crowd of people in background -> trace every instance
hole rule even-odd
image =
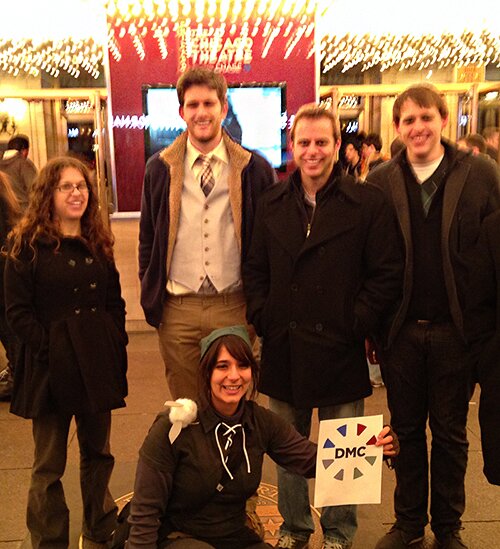
[[[467,548],[461,536],[468,448],[466,425],[469,401],[477,381],[481,386],[480,418],[485,474],[490,483],[500,485],[500,366],[498,358],[500,343],[500,171],[498,165],[498,127],[463,136],[456,144],[442,137],[449,115],[445,100],[431,84],[410,85],[394,102],[393,121],[397,135],[387,156],[379,133],[358,134],[343,141],[339,121],[332,111],[312,103],[302,106],[295,115],[289,136],[294,168],[281,182],[266,159],[236,143],[221,125],[228,112],[226,80],[220,73],[192,67],[176,83],[180,114],[188,127],[172,144],[149,158],[144,176],[139,237],[139,273],[142,305],[147,322],[156,328],[172,403],[170,410],[160,413],[141,447],[126,535],[129,549],[257,549],[268,547],[259,532],[245,523],[261,478],[263,455],[268,454],[278,465],[278,507],[283,518],[277,548],[306,549],[314,529],[306,480],[315,476],[316,446],[309,440],[312,410],[317,409],[320,420],[361,416],[372,387],[386,386],[392,427],[384,427],[376,441],[395,460],[394,526],[374,545],[378,549],[414,549],[422,542],[428,522],[441,549]],[[35,453],[28,499],[27,522],[32,548],[66,549],[69,545],[69,515],[62,484],[70,421],[75,418],[80,451],[83,549],[112,548],[118,512],[108,486],[114,462],[110,447],[111,410],[125,406],[127,369],[125,307],[113,253],[113,236],[99,210],[95,179],[84,164],[70,155],[51,159],[39,172],[29,158],[29,139],[20,135],[11,139],[0,163],[0,288],[0,334],[8,365],[0,374],[0,399],[11,399],[11,412],[32,421]],[[356,505],[323,507],[320,520],[324,549],[350,549],[358,526]],[[252,401],[258,391],[269,397],[269,411]]]

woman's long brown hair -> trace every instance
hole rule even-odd
[[[54,192],[60,181],[62,171],[67,168],[74,168],[80,171],[89,189],[88,202],[87,207],[81,219],[81,236],[94,255],[104,257],[111,261],[113,257],[113,236],[109,228],[104,224],[99,208],[97,190],[89,171],[85,164],[73,157],[66,156],[50,159],[40,172],[32,186],[29,203],[26,212],[10,234],[9,256],[17,260],[23,248],[27,243],[36,255],[36,241],[42,237],[54,243],[56,252],[60,246],[62,235],[58,222],[54,217]]]

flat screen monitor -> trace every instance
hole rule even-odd
[[[233,139],[248,149],[257,151],[269,161],[274,168],[285,170],[287,158],[286,143],[287,116],[286,109],[286,83],[245,83],[243,84],[232,84],[228,86],[228,98],[229,110],[223,125]],[[178,112],[179,106],[175,86],[171,85],[157,84],[155,85],[146,85],[142,87],[144,112],[147,116],[148,124],[145,130],[145,146],[146,158],[170,144],[187,127]]]

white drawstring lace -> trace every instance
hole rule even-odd
[[[238,424],[230,426],[222,422],[217,425],[215,432],[215,436],[218,449],[221,457],[221,461],[230,479],[233,480],[234,478],[227,466],[226,461],[227,463],[228,456],[224,457],[224,451],[227,452],[233,441],[232,436],[236,434],[237,428],[241,429],[243,438],[242,443],[243,453],[244,453],[247,465],[247,473],[250,474],[251,470],[249,459],[246,448],[246,438],[245,431],[242,425]],[[225,427],[227,429],[222,433],[222,437],[227,437],[224,449],[222,449],[219,438],[218,433],[221,426]]]

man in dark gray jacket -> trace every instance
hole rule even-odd
[[[408,88],[396,99],[393,110],[393,120],[398,133],[406,147],[390,161],[371,172],[367,180],[383,188],[390,200],[399,226],[401,244],[405,258],[403,300],[387,335],[388,346],[379,353],[387,392],[392,424],[400,439],[401,451],[396,464],[395,525],[377,544],[377,549],[395,549],[412,547],[423,538],[428,520],[429,476],[431,527],[441,549],[457,549],[466,547],[460,536],[461,519],[465,506],[464,478],[466,469],[468,444],[466,434],[468,404],[473,386],[463,326],[463,312],[468,274],[483,218],[500,207],[500,182],[498,168],[486,159],[461,151],[441,137],[448,120],[448,110],[445,102],[434,87],[422,84]],[[427,452],[426,429],[428,419],[432,436],[430,466]]]

